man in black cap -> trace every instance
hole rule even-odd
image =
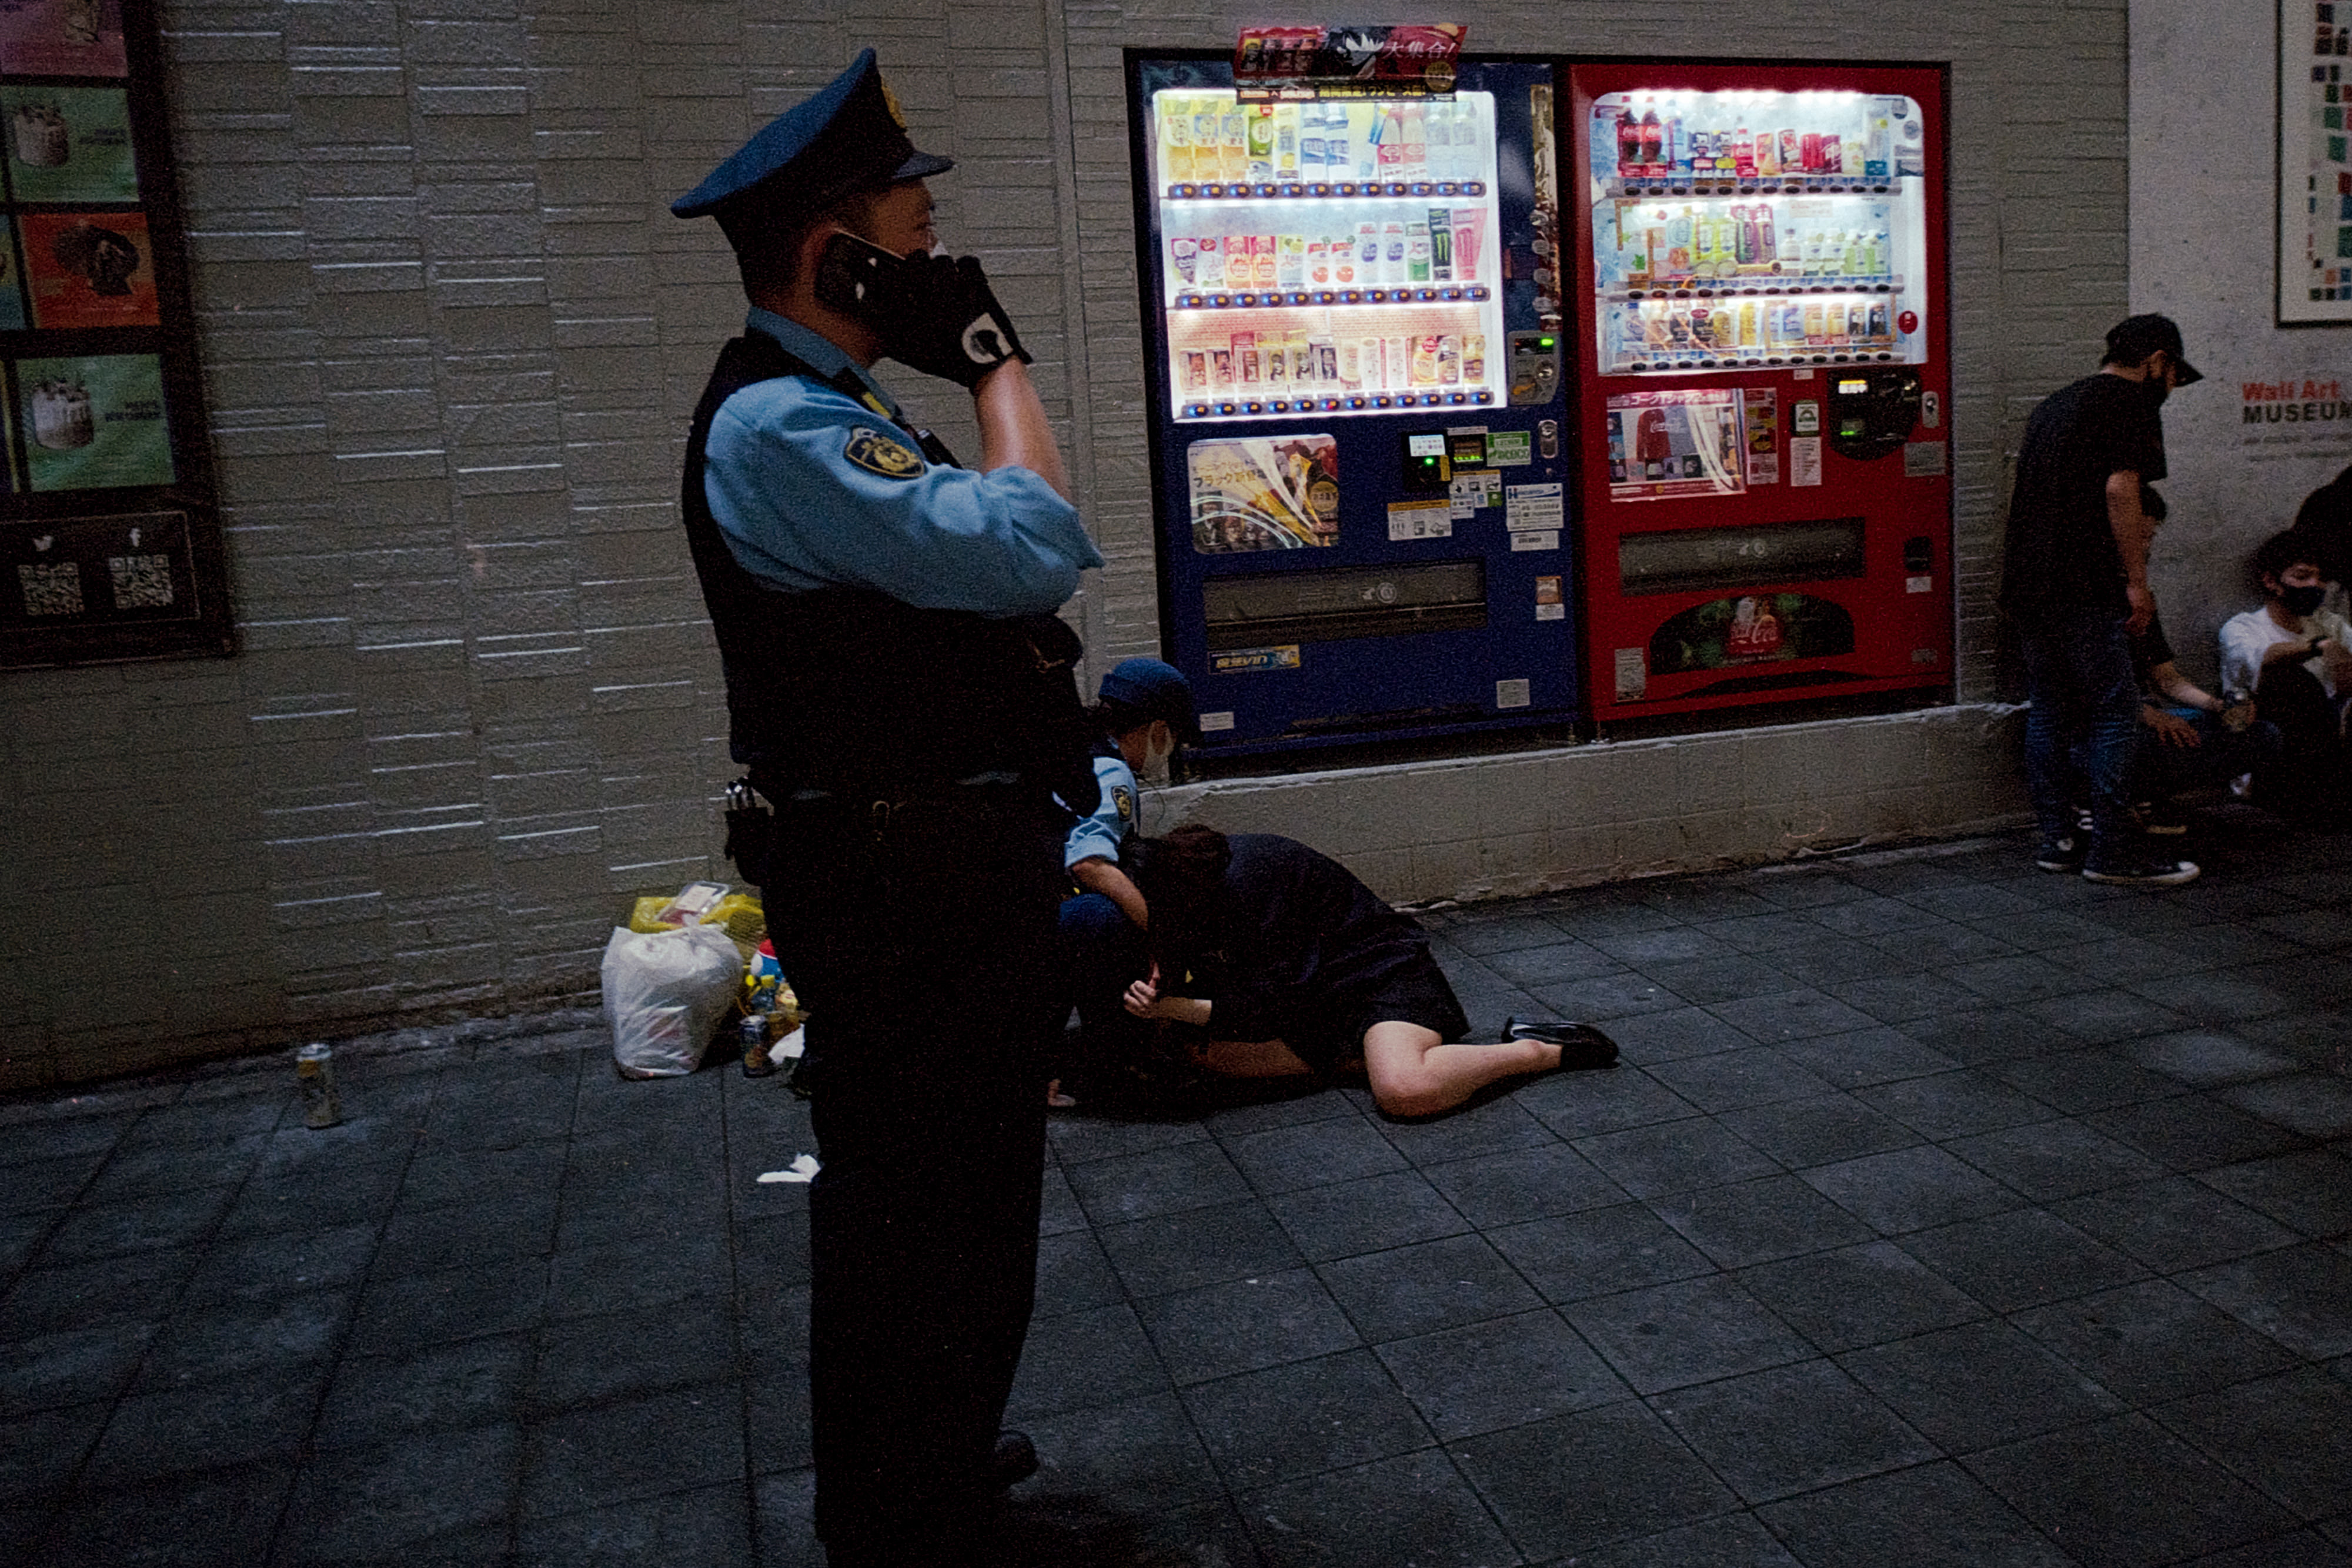
[[[2199,874],[2193,862],[2153,856],[2131,819],[2127,778],[2137,743],[2140,696],[2129,638],[2147,630],[2156,609],[2146,575],[2152,519],[2162,516],[2162,499],[2150,486],[2167,474],[2159,409],[2171,390],[2202,378],[2187,361],[2179,329],[2167,316],[2132,316],[2110,330],[2101,370],[2049,396],[2030,416],[2018,458],[2000,599],[2019,631],[2032,697],[2025,741],[2027,783],[2042,839],[2034,862],[2047,872],[2074,872],[2097,882],[2146,886],[2179,885]],[[2069,754],[2079,743],[2084,749],[2093,814],[2090,841],[2083,844],[2073,813]]]
[[[690,426],[681,507],[727,677],[732,753],[773,813],[748,802],[730,810],[730,853],[762,894],[781,966],[811,1013],[802,1069],[823,1166],[810,1191],[811,1381],[817,1526],[833,1568],[914,1568],[985,1561],[987,1517],[1003,1487],[1036,1466],[1025,1438],[998,1430],[1032,1309],[1044,1147],[1044,1099],[1066,810],[1092,810],[1096,789],[1074,677],[1077,640],[1054,614],[1099,558],[1082,528],[1020,344],[975,260],[934,256],[928,177],[950,165],[914,148],[868,50],[832,85],[765,128],[673,210],[717,217],[735,250],[751,308],[747,333],[727,345]],[[883,356],[955,381],[972,392],[983,446],[980,469],[966,469],[905,417],[868,371]]]

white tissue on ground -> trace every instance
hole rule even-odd
[[[805,1184],[812,1181],[821,1169],[818,1160],[813,1155],[804,1153],[796,1156],[791,1166],[785,1169],[761,1173],[756,1179],[760,1184],[785,1183]]]

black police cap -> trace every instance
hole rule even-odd
[[[916,150],[869,47],[824,89],[775,119],[719,165],[696,189],[671,204],[674,215],[691,218],[734,207],[757,205],[778,216],[814,213],[857,189],[940,173],[954,166],[950,158]]]

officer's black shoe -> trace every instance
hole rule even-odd
[[[1007,1429],[999,1432],[992,1452],[990,1477],[992,1486],[1000,1490],[1006,1490],[1035,1474],[1039,1468],[1039,1459],[1033,1442],[1027,1435],[1015,1430]]]

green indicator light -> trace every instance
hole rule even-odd
[[[1547,337],[1540,340],[1540,347],[1548,349],[1555,346],[1555,339]]]

